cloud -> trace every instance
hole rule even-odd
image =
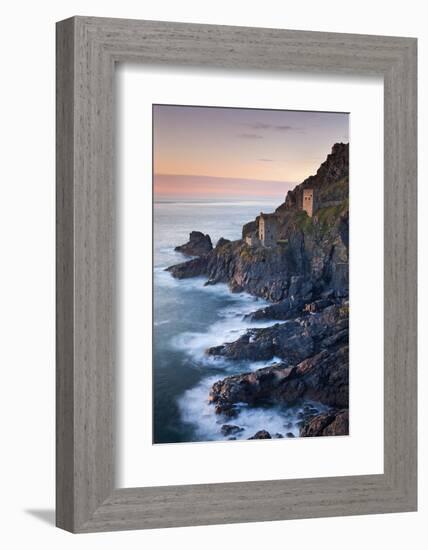
[[[274,159],[266,158],[259,158],[258,161],[265,162],[274,162]]]
[[[256,130],[259,129],[268,129],[272,126],[270,124],[259,122],[256,122],[252,123],[243,123],[246,124],[244,125]]]
[[[285,131],[298,130],[300,129],[289,125],[278,125],[261,122],[252,122],[250,123],[243,123],[245,126],[254,130],[264,130]]]
[[[274,129],[280,131],[285,131],[296,130],[298,129],[288,125],[276,125],[275,124]]]
[[[238,134],[238,137],[245,139],[263,139],[263,136],[259,134],[251,133],[240,133],[242,134]]]

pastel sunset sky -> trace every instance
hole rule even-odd
[[[153,123],[154,145],[153,156],[155,200],[215,198],[256,200],[262,198],[283,198],[287,191],[316,171],[336,142],[349,142],[349,115],[345,113],[333,113],[231,108],[153,105]]]

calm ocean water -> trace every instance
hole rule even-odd
[[[154,203],[154,362],[153,367],[154,389],[154,443],[165,443],[225,440],[220,430],[223,424],[207,401],[209,390],[214,382],[229,375],[261,368],[268,363],[236,362],[207,357],[203,352],[209,347],[237,339],[250,326],[269,326],[274,322],[250,323],[242,319],[245,314],[266,305],[264,301],[243,293],[231,294],[226,285],[203,286],[205,280],[200,278],[181,280],[174,280],[165,268],[186,259],[183,255],[174,251],[174,247],[187,241],[190,231],[197,230],[210,234],[214,246],[220,237],[236,240],[240,238],[243,224],[255,218],[261,211],[272,212],[279,202],[266,202],[172,202]],[[297,415],[300,409],[266,408],[250,408],[242,406],[239,416],[230,422],[245,429],[234,437],[245,439],[261,429],[266,429],[273,434],[291,432],[298,436]]]

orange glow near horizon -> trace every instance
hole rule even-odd
[[[222,178],[205,176],[183,175],[171,175],[159,174],[154,176],[154,196],[160,198],[174,197],[177,198],[181,196],[188,199],[193,197],[206,198],[219,196],[226,197],[248,197],[249,199],[263,197],[274,197],[280,199],[285,197],[286,193],[295,186],[295,182],[284,182],[264,180],[251,180],[228,178]]]
[[[331,150],[334,143],[348,140],[348,115],[344,113],[329,113],[200,107],[153,105],[154,153],[154,184],[155,196],[214,196],[220,193],[226,196],[277,196],[315,172]]]

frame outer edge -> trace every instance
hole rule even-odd
[[[385,366],[384,390],[385,408],[385,449],[385,473],[404,511],[417,511],[417,287],[417,120],[416,116],[417,100],[417,74],[416,39],[407,39],[400,59],[385,73],[385,189],[384,222],[386,227],[384,248],[385,254],[384,324],[385,332],[384,348]]]
[[[115,301],[115,273],[114,260],[115,238],[115,206],[113,164],[113,60],[105,52],[93,29],[80,18],[75,18],[75,75],[74,138],[75,142],[74,163],[74,424],[74,532],[80,532],[105,500],[110,497],[114,489],[114,419]]]
[[[56,526],[70,531],[74,530],[75,501],[74,496],[74,211],[73,207],[74,197],[74,129],[75,95],[74,91],[75,31],[75,19],[68,19],[57,23],[56,28],[56,251]]]
[[[402,115],[397,117],[399,141],[396,154],[400,156],[400,180],[398,184],[397,212],[402,212],[403,221],[397,236],[397,245],[401,253],[397,255],[396,261],[399,271],[398,276],[402,298],[401,308],[397,313],[398,330],[401,330],[402,347],[398,360],[396,357],[397,381],[402,382],[402,370],[405,369],[406,373],[400,389],[400,401],[395,410],[397,415],[403,415],[402,425],[398,424],[400,429],[400,446],[397,464],[399,485],[407,503],[408,510],[417,511],[417,389],[417,323],[418,319],[417,286],[417,119],[417,39],[407,39],[407,47],[403,49],[403,58],[400,67],[400,75],[396,86],[400,88],[398,111]]]

